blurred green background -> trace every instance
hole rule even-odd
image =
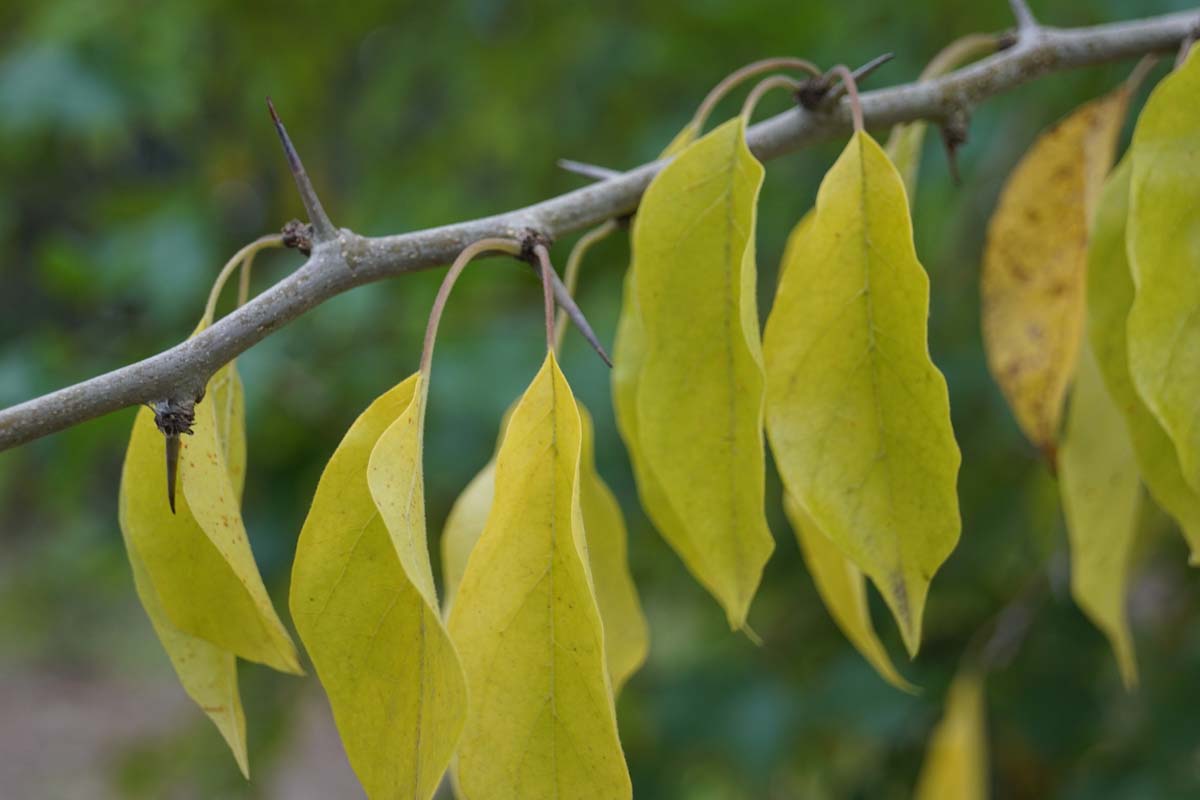
[[[335,222],[366,234],[400,232],[507,210],[581,185],[553,165],[558,156],[625,168],[653,158],[718,78],[747,61],[781,53],[855,65],[888,50],[897,56],[866,88],[907,81],[952,37],[1011,25],[1003,0],[839,3],[706,0],[691,3],[391,2],[256,4],[202,0],[169,3],[11,0],[0,6],[0,400],[3,407],[143,357],[182,340],[195,324],[214,273],[239,245],[302,213],[263,104],[272,95]],[[778,546],[750,616],[763,646],[728,632],[723,615],[644,520],[612,418],[606,371],[575,333],[567,337],[565,372],[597,418],[600,469],[619,496],[630,525],[632,567],[652,626],[651,660],[619,699],[619,721],[637,798],[901,798],[909,796],[946,686],[971,638],[1034,579],[1031,631],[987,683],[995,797],[1164,798],[1200,796],[1200,717],[1191,706],[1200,662],[1200,592],[1172,526],[1151,513],[1130,603],[1144,685],[1126,694],[1104,640],[1069,602],[1056,484],[1018,432],[986,370],[979,335],[977,273],[985,225],[1004,177],[1039,129],[1122,79],[1130,64],[1058,74],[981,106],[960,156],[963,185],[953,186],[935,133],[929,139],[914,211],[918,250],[933,280],[931,352],[947,377],[961,449],[962,542],[932,586],[922,655],[902,670],[925,690],[914,698],[887,687],[841,637],[819,602],[779,508],[773,473],[768,506]],[[359,797],[314,677],[297,679],[242,665],[254,782],[244,783],[212,726],[182,693],[136,599],[116,523],[117,481],[133,413],[127,410],[0,455],[0,794],[15,797]],[[258,561],[282,609],[296,536],[324,463],[360,409],[414,369],[439,270],[355,290],[319,307],[239,359],[247,387],[250,460],[244,511]],[[543,350],[540,291],[529,270],[494,261],[466,273],[443,321],[433,378],[426,456],[429,525],[434,541],[457,493],[490,456],[500,416],[537,369]],[[758,239],[763,316],[786,232],[806,209],[841,143],[833,142],[768,164]],[[587,259],[579,299],[603,340],[611,344],[628,244],[615,236]],[[1192,7],[1172,0],[1035,1],[1042,21],[1067,27]],[[261,288],[301,263],[292,252],[259,257],[254,284]],[[877,603],[876,619],[894,656],[903,658],[891,621]],[[759,115],[785,107],[775,96]]]

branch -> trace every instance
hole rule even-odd
[[[551,239],[634,211],[646,186],[664,164],[662,160],[513,212],[422,231],[381,237],[364,237],[345,229],[336,230],[334,239],[314,241],[311,256],[301,268],[196,336],[157,355],[0,412],[0,451],[126,407],[169,397],[195,396],[218,368],[298,316],[348,289],[405,273],[450,263],[467,245],[488,237],[521,238],[531,229]],[[921,119],[941,122],[962,109],[1051,73],[1160,52],[1173,52],[1195,28],[1198,12],[1188,11],[1128,22],[1075,29],[1038,29],[1038,36],[1020,37],[1017,45],[941,78],[863,93],[860,100],[866,125],[877,127]],[[851,125],[850,106],[844,99],[834,107],[811,112],[797,107],[751,127],[748,143],[759,160],[773,159],[817,141],[849,132]]]

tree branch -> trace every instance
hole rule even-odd
[[[551,239],[634,211],[646,186],[666,162],[659,161],[513,212],[416,232],[373,238],[340,228],[333,239],[316,238],[310,258],[301,268],[196,336],[157,355],[0,412],[0,451],[126,407],[169,397],[196,395],[216,369],[298,316],[350,288],[410,272],[450,263],[469,244],[488,237],[522,238],[531,229]],[[920,119],[941,122],[955,112],[1050,73],[1176,49],[1195,28],[1200,12],[1188,11],[1134,21],[1075,29],[1038,29],[1038,36],[1021,36],[1015,46],[940,78],[865,93],[860,97],[866,125],[878,127]],[[797,107],[753,126],[748,133],[749,146],[759,159],[770,160],[822,139],[846,134],[852,125],[849,104],[844,100],[834,107],[811,112]]]

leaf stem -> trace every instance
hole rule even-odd
[[[541,243],[536,243],[533,248],[533,252],[537,260],[543,285],[543,295],[545,316],[547,349],[553,351],[555,348],[555,337],[554,333],[555,323],[554,271],[547,247]]]
[[[786,89],[794,93],[798,92],[802,88],[802,83],[790,77],[781,75],[775,75],[764,79],[755,85],[748,94],[741,109],[740,115],[747,126],[754,110],[765,94],[770,91],[779,88]]]
[[[568,257],[563,276],[563,283],[566,293],[573,297],[576,291],[580,269],[584,256],[591,247],[618,229],[618,222],[610,219],[582,235],[573,246]],[[554,344],[555,355],[560,354],[566,330],[569,326],[570,316],[565,309],[560,309],[557,317]]]
[[[692,125],[701,129],[718,103],[745,81],[762,74],[787,69],[794,69],[806,72],[813,77],[820,77],[822,73],[811,61],[793,57],[775,57],[752,62],[731,73],[714,86],[698,107],[691,121]]]
[[[974,33],[965,35],[949,43],[930,60],[920,74],[919,80],[929,80],[940,77],[968,62],[990,55],[1002,49],[1004,45],[1013,41],[1004,34]]]
[[[852,116],[854,132],[862,132],[864,128],[864,121],[861,101],[855,79],[852,73],[845,65],[839,64],[830,69],[828,74],[838,76],[845,88],[848,95]]]
[[[224,266],[215,280],[208,297],[201,321],[203,327],[207,327],[212,324],[215,314],[215,309],[221,292],[233,271],[244,264],[244,270],[247,271],[255,255],[261,250],[272,247],[282,247],[282,238],[278,233],[261,237],[242,247]],[[244,305],[245,301],[241,288],[239,288],[238,306]],[[246,283],[246,290],[248,293],[248,277],[243,271],[243,279]]]
[[[439,324],[450,293],[459,276],[468,264],[477,257],[487,252],[499,252],[518,257],[522,251],[521,243],[512,239],[497,237],[491,237],[476,241],[464,248],[455,259],[446,274],[435,298],[428,320],[419,367],[423,382],[428,384],[433,350]]]

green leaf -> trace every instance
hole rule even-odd
[[[722,603],[732,628],[741,628],[774,544],[763,511],[765,458],[762,430],[763,375],[755,296],[754,230],[757,198],[764,171],[746,145],[744,120],[733,119],[687,147],[657,176],[646,191],[633,226],[633,252],[637,264],[632,289],[641,315],[643,358],[636,388],[636,442],[641,464],[639,478],[650,476],[649,484],[640,487],[648,515],[699,581]]]
[[[604,649],[604,633],[588,566],[580,497],[581,423],[571,391],[551,352],[513,413],[498,453],[495,498],[484,532],[472,552],[451,609],[449,628],[463,662],[471,698],[467,723],[458,752],[457,779],[465,797],[530,799],[562,797],[627,798],[633,793],[618,737]]]
[[[245,435],[240,386],[233,363],[217,371],[196,411],[193,436],[184,436],[181,444],[177,514],[170,511],[164,486],[164,440],[148,407],[138,411],[123,466],[119,496],[119,522],[132,565],[138,595],[186,691],[215,723],[232,750],[243,773],[248,773],[244,717],[238,692],[235,655],[287,672],[302,674],[291,640],[274,610],[254,562],[240,514],[241,486],[245,470]]]
[[[1129,98],[1129,90],[1124,86],[1083,106],[1039,136],[1008,179],[989,225],[981,275],[983,334],[989,367],[1025,435],[1054,462],[1064,398],[1074,371],[1083,332],[1088,225],[1105,175],[1111,166]]]
[[[627,550],[627,532],[619,504],[596,470],[594,452],[592,418],[581,402],[578,406],[583,432],[580,467],[580,500],[589,561],[598,605],[604,626],[606,658],[615,694],[619,694],[624,684],[644,663],[648,651],[649,631],[628,567]],[[496,465],[494,457],[471,481],[456,501],[447,519],[442,538],[446,606],[449,610],[472,550],[483,532],[494,497]],[[507,415],[501,431],[507,426]]]
[[[918,650],[924,604],[932,576],[953,549],[961,532],[955,483],[961,458],[951,428],[946,382],[930,360],[926,338],[930,283],[915,254],[903,181],[880,147],[866,133],[856,133],[821,184],[814,213],[800,246],[794,247],[767,324],[764,343],[767,368],[766,427],[786,492],[845,555],[875,583],[895,616],[910,654]]]
[[[1175,444],[1184,477],[1194,490],[1200,490],[1200,357],[1200,240],[1195,233],[1200,229],[1200,152],[1196,144],[1200,137],[1200,54],[1194,46],[1185,62],[1155,88],[1137,122],[1131,147],[1132,159],[1127,246],[1136,292],[1128,322],[1129,366],[1137,390]]]
[[[1126,687],[1131,688],[1138,682],[1134,650],[1125,608],[1130,560],[1138,528],[1140,497],[1140,484],[1132,445],[1118,409],[1108,395],[1091,350],[1084,347],[1071,397],[1066,432],[1059,459],[1059,480],[1070,545],[1072,595],[1081,608],[1110,640]]]
[[[466,685],[454,648],[440,620],[426,544],[422,460],[425,391],[420,376],[415,374],[374,401],[354,422],[325,468],[297,545],[290,600],[293,616],[327,694],[349,759],[370,798],[412,797],[429,798],[435,793],[452,755],[466,716]]]
[[[784,509],[794,530],[807,567],[823,603],[842,632],[885,681],[902,691],[915,692],[916,688],[899,674],[878,637],[872,623],[864,575],[813,522],[790,496],[784,495]]]
[[[1126,229],[1132,161],[1126,157],[1112,173],[1103,190],[1094,220],[1088,258],[1088,322],[1089,340],[1108,390],[1125,420],[1142,480],[1154,501],[1176,520],[1190,546],[1192,564],[1200,563],[1200,496],[1184,478],[1173,443],[1135,389],[1129,368],[1126,324],[1135,297],[1126,248]]]
[[[985,800],[988,796],[988,766],[985,712],[985,699],[981,674],[967,670],[957,677],[948,690],[944,715],[933,731],[914,795],[915,800]]]

